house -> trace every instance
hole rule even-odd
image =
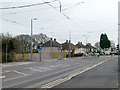
[[[85,46],[87,53],[90,52],[96,51],[97,49],[90,44],[92,43],[89,43]]]
[[[48,59],[53,56],[51,54],[56,52],[60,52],[59,47],[60,49],[60,43],[57,42],[55,38],[53,41],[51,37],[50,40],[43,44],[42,54],[42,58],[47,59]]]
[[[81,53],[86,53],[86,47],[81,43],[83,42],[78,42],[78,44],[76,44],[77,48],[74,53],[76,54]]]
[[[70,40],[68,41],[67,39],[66,42],[62,44],[62,47],[65,52],[68,52],[68,49],[71,49],[70,51],[72,52],[76,49],[78,49],[76,48],[78,47],[71,43],[70,45]],[[71,44],[71,48],[70,47]]]

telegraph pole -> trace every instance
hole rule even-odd
[[[7,43],[6,45],[6,64],[7,62]]]
[[[24,38],[22,43],[23,45],[23,51],[22,49],[23,53],[22,51],[22,57],[24,61]]]
[[[52,60],[52,38],[50,38],[50,57]]]
[[[70,48],[69,59],[71,56],[71,29],[69,32],[69,48]]]
[[[33,30],[32,31],[33,27],[33,21],[32,23],[33,20],[31,18],[31,62],[32,60],[32,32]]]

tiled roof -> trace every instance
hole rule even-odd
[[[85,46],[81,43],[83,42],[77,42],[79,43],[75,45],[79,48],[85,48]]]
[[[70,45],[70,44],[67,39],[66,42],[62,44],[63,50],[68,50],[68,49]],[[73,44],[71,42],[71,49],[73,49],[78,48]]]
[[[52,47],[60,47],[60,43],[57,42],[55,38],[54,41],[52,39]],[[50,45],[51,41],[50,40],[48,41],[45,43],[44,42],[44,47],[50,47]]]

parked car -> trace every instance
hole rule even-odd
[[[100,53],[100,55],[104,55],[104,53]]]

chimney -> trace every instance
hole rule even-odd
[[[71,40],[69,40],[69,43],[71,43]]]
[[[68,43],[68,40],[66,40],[66,43]]]
[[[52,40],[52,38],[49,39]]]
[[[56,42],[56,38],[54,38],[55,43]]]

